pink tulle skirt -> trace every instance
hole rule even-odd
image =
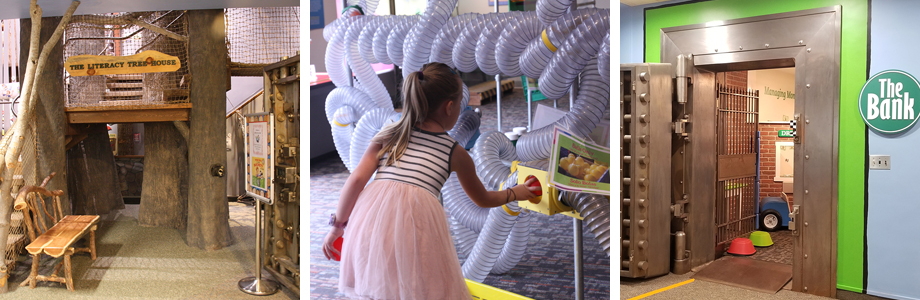
[[[367,186],[359,196],[345,232],[340,268],[340,291],[349,297],[363,299],[472,299],[464,280],[456,251],[450,235],[445,213],[437,198],[425,190],[416,186],[392,180],[375,180]]]

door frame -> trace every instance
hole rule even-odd
[[[841,6],[791,12],[661,29],[661,62],[682,65],[678,56],[687,57],[692,67],[687,71],[692,83],[687,92],[690,96],[684,111],[689,117],[690,139],[675,146],[676,151],[686,151],[683,177],[687,183],[687,195],[673,195],[672,199],[687,199],[685,225],[691,268],[713,261],[714,233],[713,202],[716,182],[715,133],[715,72],[788,67],[795,67],[797,134],[794,192],[796,203],[800,205],[793,257],[793,290],[829,297],[836,297],[837,249],[837,217],[838,193]]]

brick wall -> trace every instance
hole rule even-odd
[[[790,129],[788,124],[769,124],[761,123],[758,128],[761,133],[760,152],[761,150],[760,171],[760,198],[769,197],[781,197],[782,187],[782,182],[774,182],[775,172],[776,141],[785,141],[792,142],[794,138],[782,138],[778,137],[778,131]],[[786,193],[790,202],[792,202],[793,198],[791,193]]]
[[[788,124],[759,124],[758,129],[761,133],[761,139],[760,148],[761,152],[760,171],[760,198],[769,197],[781,197],[782,188],[782,182],[774,182],[775,170],[775,159],[776,151],[774,142],[779,141],[793,141],[793,138],[778,138],[778,130],[784,130],[789,129]],[[721,73],[717,78],[718,82],[733,86],[743,87],[747,87],[748,83],[748,71],[736,71]],[[793,195],[790,193],[786,193],[790,203],[793,201]]]
[[[748,71],[736,71],[732,72],[724,72],[724,82],[729,85],[741,87],[747,87],[748,83]]]

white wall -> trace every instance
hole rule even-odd
[[[789,121],[792,117],[795,111],[794,103],[795,81],[794,68],[758,70],[748,71],[748,89],[759,90],[759,122],[766,122]]]
[[[494,7],[489,5],[489,0],[462,0],[458,2],[458,7],[457,11],[461,14],[466,13],[478,13],[483,14],[490,13],[494,12]],[[508,12],[508,5],[506,4],[504,5],[500,5],[499,12]]]

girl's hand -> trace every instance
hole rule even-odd
[[[522,184],[513,187],[514,193],[518,198],[514,200],[528,200],[532,203],[537,204],[542,200],[534,193],[542,191],[542,187],[540,185],[530,186],[536,182],[537,182],[537,178],[529,178]]]
[[[344,229],[338,228],[333,226],[330,231],[324,239],[323,246],[323,252],[327,259],[332,260],[334,254],[339,257],[341,257],[341,253],[335,249],[334,244],[335,240],[344,235]]]

